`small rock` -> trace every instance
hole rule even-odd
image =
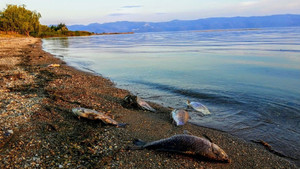
[[[5,136],[9,136],[13,134],[14,133],[13,130],[7,130],[4,134]]]

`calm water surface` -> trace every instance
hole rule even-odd
[[[99,74],[109,78],[116,83],[118,87],[127,89],[149,101],[176,108],[184,108],[186,100],[198,101],[206,105],[213,114],[205,116],[191,112],[192,119],[191,123],[225,131],[248,140],[264,140],[270,144],[278,151],[299,161],[300,155],[300,28],[271,28],[273,29],[251,30],[253,31],[185,32],[141,33],[125,35],[116,35],[81,37],[59,38],[50,38],[42,40],[45,50],[60,57],[72,66]]]

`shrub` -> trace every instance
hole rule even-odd
[[[4,31],[8,31],[15,32],[29,36],[30,32],[35,32],[39,33],[40,29],[40,24],[39,20],[41,17],[40,13],[39,13],[25,9],[25,5],[19,5],[21,6],[13,5],[7,5],[7,8],[2,12],[0,12],[0,30]]]

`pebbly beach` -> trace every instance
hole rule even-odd
[[[154,103],[148,103],[158,111],[154,112],[122,107],[123,98],[131,92],[116,87],[110,80],[94,74],[81,71],[69,66],[63,61],[42,50],[42,39],[27,37],[0,37],[0,151],[0,168],[298,168],[288,159],[277,155],[267,150],[264,146],[241,139],[224,132],[193,125],[189,123],[177,128],[170,119],[170,109]],[[172,136],[176,134],[181,134],[186,130],[198,137],[207,136],[224,150],[231,159],[231,163],[222,163],[198,157],[189,156],[182,154],[149,150],[128,150],[134,139],[141,139],[145,141],[153,141]],[[81,107],[92,109],[104,113],[119,122],[128,124],[125,128],[120,128],[97,121],[78,119],[72,112],[72,108]]]

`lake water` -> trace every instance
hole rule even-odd
[[[115,35],[43,39],[43,46],[45,50],[63,59],[70,65],[83,70],[93,72],[109,78],[116,83],[117,87],[127,89],[148,101],[156,102],[162,105],[177,108],[185,108],[186,99],[203,103],[211,111],[210,115],[202,116],[198,113],[191,112],[191,123],[224,131],[248,140],[263,140],[271,145],[275,150],[295,159],[296,163],[300,158],[300,28],[268,28],[268,29],[241,31],[214,31],[206,32],[196,31],[176,32],[142,33],[123,35]]]

